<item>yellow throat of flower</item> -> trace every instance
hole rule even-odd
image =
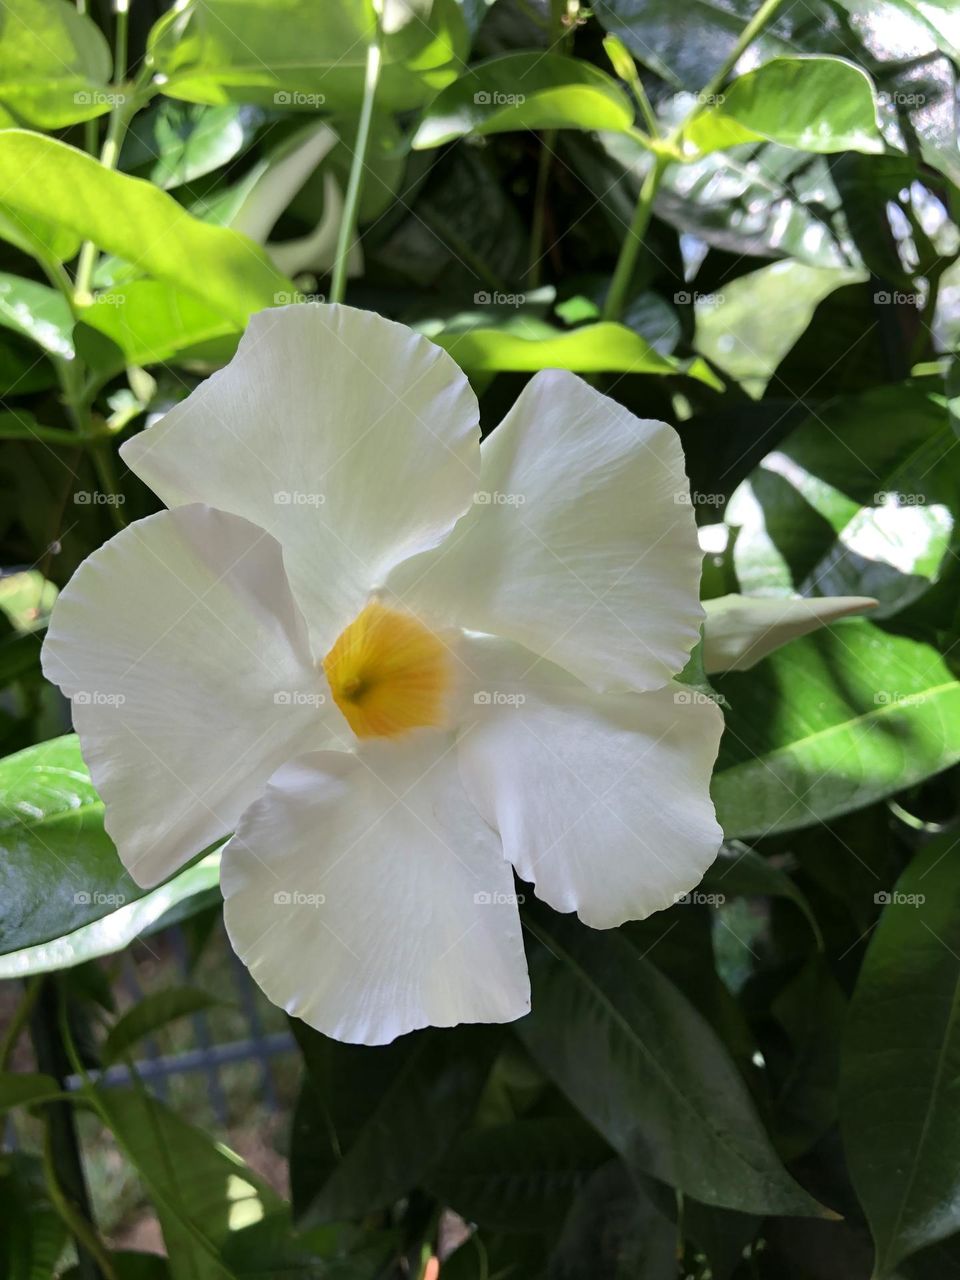
[[[450,653],[446,643],[414,616],[374,600],[342,632],[322,662],[333,699],[358,738],[393,737],[419,727],[442,725],[452,680]]]

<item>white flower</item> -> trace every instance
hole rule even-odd
[[[553,907],[602,929],[665,907],[697,884],[721,842],[707,788],[723,722],[717,707],[671,683],[698,637],[700,556],[677,434],[666,424],[640,420],[568,372],[540,372],[481,448],[476,400],[453,359],[420,335],[369,312],[312,305],[274,309],[254,317],[233,362],[123,449],[124,460],[170,508],[129,527],[88,558],[60,597],[44,648],[44,672],[74,699],[74,722],[120,856],[139,883],[153,886],[231,830],[220,872],[231,943],[270,998],[323,1032],[348,1041],[379,1044],[425,1024],[515,1020],[529,1008],[529,990],[512,867]]]

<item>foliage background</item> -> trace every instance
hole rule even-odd
[[[0,1275],[148,1278],[429,1276],[438,1250],[444,1279],[933,1280],[960,1273],[960,863],[956,850],[960,691],[957,675],[960,485],[954,350],[960,325],[957,110],[960,16],[951,0],[700,1],[407,0],[392,7],[368,132],[363,113],[367,50],[377,25],[371,0],[197,0],[175,13],[139,0],[129,15],[92,0],[4,0],[0,14],[0,774],[0,970],[13,1012],[0,1041],[0,1101],[22,1141],[0,1158]],[[642,923],[599,934],[526,898],[534,1012],[512,1027],[417,1033],[380,1050],[339,1045],[296,1025],[304,1074],[288,1131],[290,1201],[216,1145],[216,1133],[133,1087],[62,1092],[62,1080],[120,1060],[216,995],[216,976],[158,990],[120,1014],[108,985],[119,948],[173,920],[188,921],[199,957],[217,925],[215,858],[145,896],[119,866],[58,696],[38,671],[44,621],[57,591],[83,557],[154,501],[119,462],[115,447],[228,359],[250,314],[261,307],[340,295],[349,263],[348,300],[417,326],[450,350],[472,378],[489,431],[536,368],[571,367],[641,416],[670,420],[683,438],[705,553],[703,594],[874,595],[878,610],[790,644],[751,670],[714,678],[728,721],[713,791],[729,842],[695,897]],[[170,1260],[112,1249],[89,1221],[74,1143],[78,1117],[87,1155],[108,1134],[155,1209]]]

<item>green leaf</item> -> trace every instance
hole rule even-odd
[[[525,332],[517,333],[505,328],[500,329],[476,327],[459,332],[445,331],[431,335],[431,339],[448,351],[469,372],[533,372],[547,368],[559,368],[581,373],[599,372],[646,373],[663,375],[683,373],[717,389],[723,387],[704,361],[682,362],[660,354],[642,338],[624,325],[608,322],[586,325],[571,332],[552,331],[548,325],[526,322]]]
[[[4,1228],[0,1235],[0,1274],[7,1280],[50,1280],[66,1243],[66,1229],[48,1197],[40,1158],[16,1153],[0,1157],[0,1219]]]
[[[134,118],[124,143],[120,167],[126,172],[148,169],[148,177],[156,185],[167,191],[195,181],[232,161],[250,142],[263,118],[263,113],[247,106],[232,104],[215,107],[188,104],[162,99]]]
[[[117,346],[117,359],[104,365],[100,373],[120,370],[124,364],[143,366],[155,363],[173,361],[183,353],[204,342],[240,333],[236,323],[199,299],[162,280],[136,280],[120,288],[109,288],[97,294],[92,304],[83,311],[83,322],[107,337]]]
[[[0,273],[0,324],[29,338],[49,354],[69,359],[74,356],[72,338],[73,318],[67,301],[59,291],[31,280],[6,273]]]
[[[453,1145],[438,1166],[425,1176],[426,1187],[437,1199],[480,1227],[505,1231],[549,1231],[560,1224],[573,1198],[592,1172],[610,1156],[609,1148],[594,1130],[577,1117],[523,1119],[465,1133]]]
[[[363,1216],[394,1201],[414,1187],[425,1170],[436,1162],[474,1111],[501,1037],[487,1027],[462,1027],[453,1034],[428,1030],[408,1035],[386,1046],[373,1048],[337,1043],[294,1020],[291,1025],[303,1050],[308,1073],[295,1114],[291,1150],[291,1181],[295,1214],[301,1227]]]
[[[940,49],[956,61],[960,61],[960,17],[954,0],[839,0],[840,4],[852,15],[865,17],[877,31],[883,30],[910,38],[909,25],[914,23],[926,31]],[[907,22],[907,34],[903,32],[905,18]]]
[[[591,6],[603,28],[619,37],[637,60],[677,87],[696,91],[706,84],[732,52],[745,26],[758,9],[754,0],[692,0],[682,5],[673,0],[598,0]],[[784,6],[756,37],[750,50],[765,60],[778,53],[811,52],[844,52],[847,43],[828,6],[817,0],[806,0],[802,8]]]
[[[841,1125],[851,1178],[869,1221],[877,1249],[876,1276],[890,1276],[901,1259],[960,1230],[960,1112],[955,1104],[960,1073],[960,867],[953,835],[931,842],[907,867],[883,911],[868,949],[848,1013],[841,1065]]]
[[[960,453],[955,447],[947,407],[919,383],[872,388],[861,395],[838,398],[807,417],[752,473],[727,504],[725,520],[741,527],[732,554],[741,588],[752,594],[869,595],[881,601],[876,617],[897,613],[925,592],[960,549],[960,531],[954,514],[960,510]]]
[[[823,937],[815,915],[809,901],[787,871],[747,846],[735,841],[722,847],[716,859],[706,872],[698,888],[703,892],[721,894],[725,896],[750,896],[757,895],[779,897],[792,901],[805,916],[819,948],[823,948]]]
[[[714,104],[697,114],[684,130],[684,140],[704,153],[762,139],[807,152],[828,153],[850,150],[879,154],[886,149],[878,128],[873,85],[867,73],[850,61],[833,57],[778,57],[735,79]]]
[[[611,1161],[595,1172],[579,1193],[560,1232],[551,1256],[549,1271],[550,1280],[580,1280],[588,1275],[593,1280],[664,1280],[677,1274],[677,1226],[654,1203],[644,1186],[620,1161]]]
[[[83,763],[76,737],[71,735],[32,747],[0,760],[0,954],[53,938],[115,910],[117,906],[141,896],[143,892],[125,872],[103,827],[103,807]]]
[[[361,1231],[349,1226],[333,1224],[302,1233],[293,1231],[289,1212],[285,1211],[231,1233],[223,1252],[232,1276],[241,1280],[297,1280],[368,1280],[382,1273],[396,1247],[396,1239],[388,1232],[367,1228]]]
[[[162,990],[145,996],[117,1020],[110,1030],[101,1050],[101,1058],[105,1065],[113,1063],[127,1054],[132,1046],[141,1039],[176,1019],[219,1004],[215,997],[200,989],[188,987],[175,987]]]
[[[26,1106],[60,1096],[61,1088],[53,1077],[41,1074],[17,1073],[0,1073],[0,1113],[18,1106]]]
[[[429,106],[413,139],[413,149],[428,149],[467,134],[480,135],[521,130],[570,129],[628,131],[633,127],[634,111],[628,98],[613,78],[589,63],[562,55],[524,52],[507,54],[475,65],[439,95]]]
[[[4,0],[0,29],[0,106],[20,123],[44,129],[59,129],[76,122],[88,120],[110,111],[114,98],[108,90],[113,61],[106,39],[90,17],[81,14],[69,0]]]
[[[960,760],[960,686],[942,656],[930,645],[887,633],[867,621],[852,620],[792,642],[748,672],[712,677],[715,688],[726,700],[726,729],[712,784],[719,819],[729,838],[761,835],[800,828],[863,807],[914,784]]]
[[[630,1164],[709,1204],[750,1212],[810,1216],[823,1212],[782,1167],[749,1097],[746,1086],[715,1033],[673,985],[616,932],[596,932],[560,917],[534,922],[526,920],[542,944],[529,955],[532,986],[532,1014],[517,1024],[517,1033],[543,1069],[595,1127]]]
[[[85,238],[137,266],[140,270],[196,296],[242,327],[252,312],[272,305],[276,294],[291,292],[293,285],[273,268],[260,248],[233,231],[205,224],[186,212],[174,199],[146,182],[107,169],[89,156],[61,142],[24,131],[0,130],[0,208],[12,214],[48,220],[55,215],[58,236],[68,238],[67,253],[62,239],[58,246],[64,258],[71,257]]]
[[[695,309],[697,350],[757,399],[763,394],[782,360],[807,329],[819,302],[843,285],[868,279],[866,272],[849,268],[823,268],[788,259],[764,266],[728,282],[716,294],[690,293]]]
[[[191,1126],[147,1093],[112,1088],[93,1090],[98,1108],[122,1150],[139,1174],[157,1211],[169,1255],[171,1280],[228,1280],[233,1274],[221,1261],[220,1252],[229,1240],[231,1233],[281,1210],[284,1203],[242,1160],[201,1130]]]
[[[138,896],[116,909],[94,902],[88,909],[99,913],[100,917],[64,936],[0,955],[0,979],[52,972],[120,951],[136,938],[184,919],[219,901],[219,854],[213,853],[177,874],[164,884],[148,892],[135,887]]]
[[[147,48],[157,70],[167,78],[162,91],[169,96],[199,103],[243,102],[298,110],[359,106],[362,97],[367,47],[374,33],[375,11],[373,0],[341,0],[336,4],[318,4],[308,0],[196,0],[185,8],[165,14],[152,30]],[[392,6],[392,20],[382,43],[383,64],[377,96],[380,107],[403,111],[420,105],[456,77],[467,54],[467,33],[457,0],[406,0]]]

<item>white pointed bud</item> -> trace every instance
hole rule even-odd
[[[732,670],[739,671],[748,670],[763,658],[790,641],[830,624],[838,619],[875,608],[878,601],[868,597],[823,597],[801,598],[754,597],[731,594],[702,602],[706,616],[704,627],[703,656],[704,669],[708,674]]]

